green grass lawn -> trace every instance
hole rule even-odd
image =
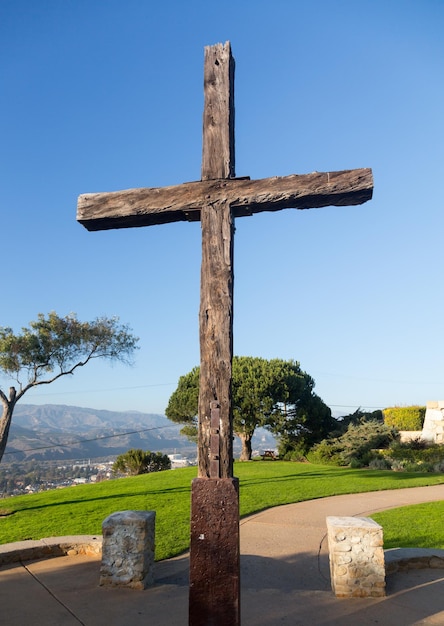
[[[370,516],[383,527],[384,541],[384,548],[409,547],[434,548],[444,549],[444,529],[443,525],[444,513],[444,501],[425,503],[387,510]]]
[[[156,510],[156,558],[160,560],[181,553],[189,547],[190,496],[191,481],[196,475],[196,467],[175,470],[104,482],[94,485],[84,485],[5,499],[0,502],[0,544],[22,540],[74,534],[101,534],[101,522],[111,513],[124,510]],[[242,517],[274,506],[328,496],[444,483],[444,475],[361,470],[300,463],[259,461],[235,464],[235,475],[240,479],[240,511]]]

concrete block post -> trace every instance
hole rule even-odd
[[[331,579],[332,589],[337,597],[385,597],[385,569],[383,545],[383,532],[382,527],[369,518],[341,517],[332,517],[327,517],[327,524]]]
[[[124,511],[114,513],[107,517],[102,524],[103,541],[102,548],[102,560],[100,574],[100,586],[117,587],[127,587],[137,589],[144,589],[153,584],[154,578],[155,515],[155,511]]]

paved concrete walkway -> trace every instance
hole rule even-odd
[[[444,499],[444,485],[332,497],[274,508],[241,521],[242,626],[277,626],[282,624],[294,626],[383,626],[444,625],[444,570],[417,570],[389,575],[387,579],[387,597],[375,599],[336,599],[330,589],[325,516],[365,516],[388,508]],[[4,566],[0,569],[0,623],[9,626],[128,626],[150,625],[157,626],[186,626],[188,622],[188,555],[157,563],[155,586],[145,591],[98,588],[100,557],[68,556]]]

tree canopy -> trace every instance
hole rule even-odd
[[[94,359],[102,359],[130,363],[134,351],[137,347],[138,338],[133,335],[127,325],[120,324],[117,317],[101,317],[89,322],[80,322],[73,313],[63,317],[58,316],[54,311],[47,315],[41,314],[19,333],[15,334],[11,327],[0,327],[0,372],[2,376],[11,379],[17,386],[10,386],[8,395],[0,387],[0,399],[3,409],[0,421],[0,462],[6,447],[14,407],[27,391],[37,386],[49,384],[63,376],[73,374],[77,368],[82,367]]]
[[[146,473],[161,471],[171,469],[171,461],[168,456],[159,452],[144,451],[141,449],[130,449],[125,453],[118,456],[113,466],[113,472],[116,473],[120,472],[129,475],[138,475]]]
[[[279,359],[268,360],[258,357],[246,357],[234,356],[232,367],[232,387],[233,431],[241,439],[242,445],[241,461],[251,459],[252,449],[252,437],[257,427],[264,427],[286,440],[288,446],[300,444],[311,439],[318,441],[323,438],[332,426],[331,411],[313,391],[314,381],[308,374],[302,371],[298,362],[291,360],[286,361]],[[169,420],[185,424],[184,433],[188,436],[196,434],[198,410],[199,380],[199,367],[195,367],[187,374],[180,378],[176,389],[171,396],[165,412]]]

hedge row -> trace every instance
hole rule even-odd
[[[382,411],[384,419],[384,423],[388,426],[403,431],[422,431],[426,411],[426,407],[420,406],[409,406],[407,407],[395,407],[387,408]]]

